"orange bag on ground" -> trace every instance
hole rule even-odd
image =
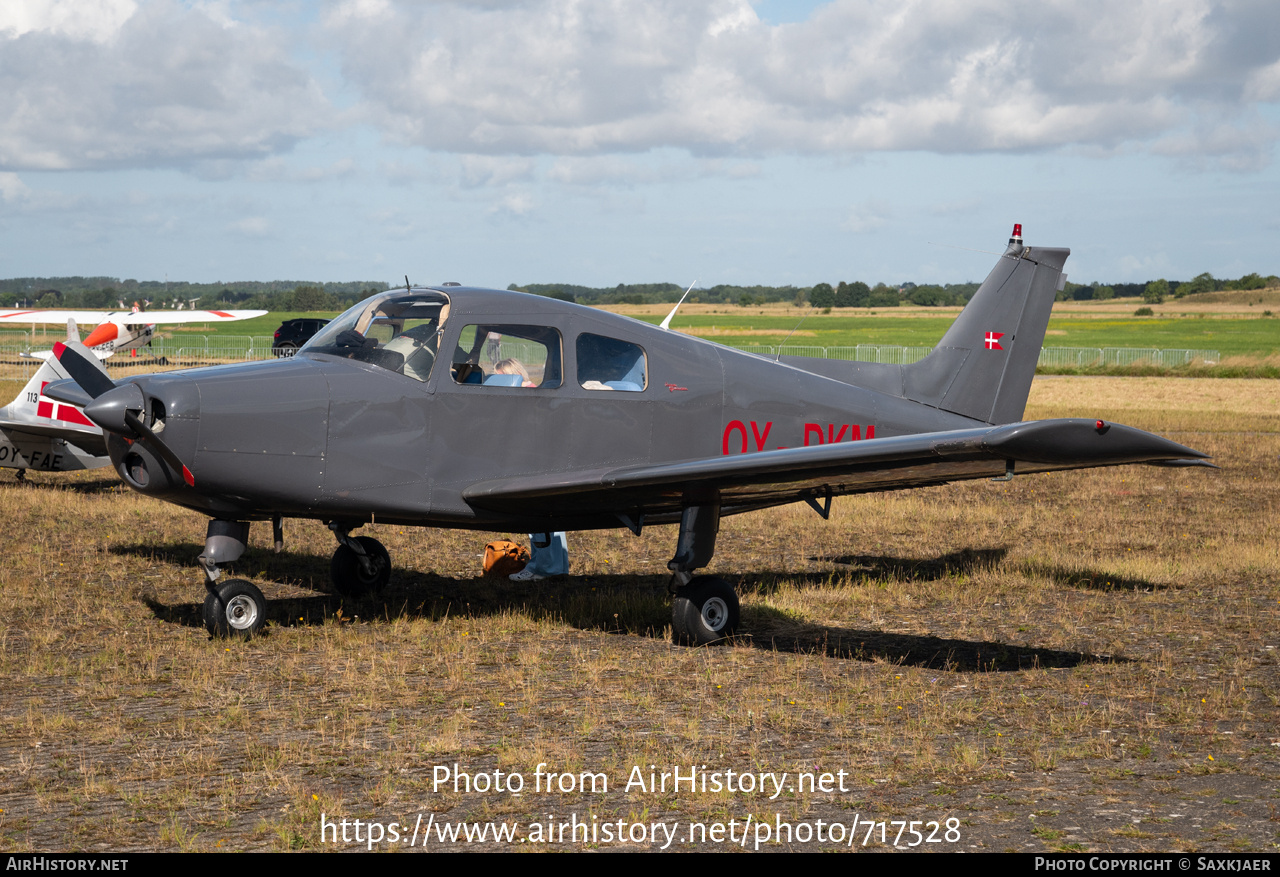
[[[485,548],[484,563],[484,574],[503,577],[522,571],[530,559],[530,554],[527,548],[509,541],[502,540],[487,544]]]

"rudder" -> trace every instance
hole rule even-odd
[[[903,394],[906,398],[988,423],[1001,424],[1021,421],[1056,293],[1064,287],[1065,275],[1061,272],[1070,249],[1023,247],[1020,224],[1016,226],[1005,253],[930,355],[903,369]]]

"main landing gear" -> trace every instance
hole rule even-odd
[[[205,573],[206,596],[202,612],[205,627],[213,637],[249,639],[261,631],[266,621],[268,603],[260,590],[250,582],[239,579],[223,580],[219,564],[231,563],[246,551],[250,523],[214,519],[209,522],[204,552],[198,557]],[[388,551],[380,542],[370,537],[350,537],[351,524],[332,521],[329,525],[339,543],[331,561],[331,579],[336,591],[346,597],[357,597],[380,591],[390,579],[391,561]],[[281,549],[283,541],[281,525],[277,518],[273,528],[277,552]]]
[[[683,508],[676,552],[668,567],[672,572],[670,587],[672,595],[672,638],[676,644],[702,646],[726,642],[734,636],[740,620],[740,605],[733,583],[713,576],[693,576],[695,570],[705,567],[713,556],[719,521],[719,502],[716,496]],[[205,572],[207,594],[203,608],[203,618],[210,635],[220,638],[236,637],[250,639],[263,629],[267,614],[267,602],[259,589],[247,580],[234,579],[220,582],[219,564],[232,562],[240,557],[247,547],[249,522],[210,520],[204,550],[199,559]],[[330,563],[333,586],[343,596],[356,597],[378,592],[389,582],[392,561],[384,545],[370,537],[352,537],[350,523],[333,521],[328,524],[339,543]],[[278,519],[273,527],[277,551],[284,541]],[[641,525],[639,518],[629,523],[637,533]]]
[[[349,534],[350,526],[331,521],[329,526],[340,543],[331,560],[331,580],[336,590],[344,596],[353,598],[380,591],[389,581],[391,569],[390,554],[381,543],[370,537],[360,537],[352,538]]]
[[[733,584],[723,579],[711,576],[692,576],[693,571],[706,565],[713,556],[719,521],[719,502],[717,496],[697,505],[688,505],[683,509],[675,557],[667,565],[673,571],[670,589],[673,595],[672,610],[672,637],[675,644],[698,646],[727,642],[733,637],[739,624],[740,612],[739,601]]]

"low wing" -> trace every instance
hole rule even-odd
[[[1209,465],[1204,454],[1158,436],[1130,427],[1077,418],[1009,424],[1002,426],[828,444],[682,462],[534,476],[477,483],[463,493],[466,501],[476,508],[509,514],[560,515],[603,513],[657,516],[678,513],[683,505],[709,494],[718,495],[723,514],[823,497],[915,487],[1007,474],[1143,463],[1171,465]]]
[[[68,319],[74,319],[77,324],[90,326],[110,322],[120,325],[177,324],[186,323],[212,323],[242,320],[263,316],[269,312],[262,310],[162,310],[133,312],[127,311],[20,310],[0,310],[0,323],[65,325]]]

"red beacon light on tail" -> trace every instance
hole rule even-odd
[[[1022,245],[1022,226],[1020,223],[1016,223],[1013,227],[1013,231],[1008,243],[1011,245]]]

